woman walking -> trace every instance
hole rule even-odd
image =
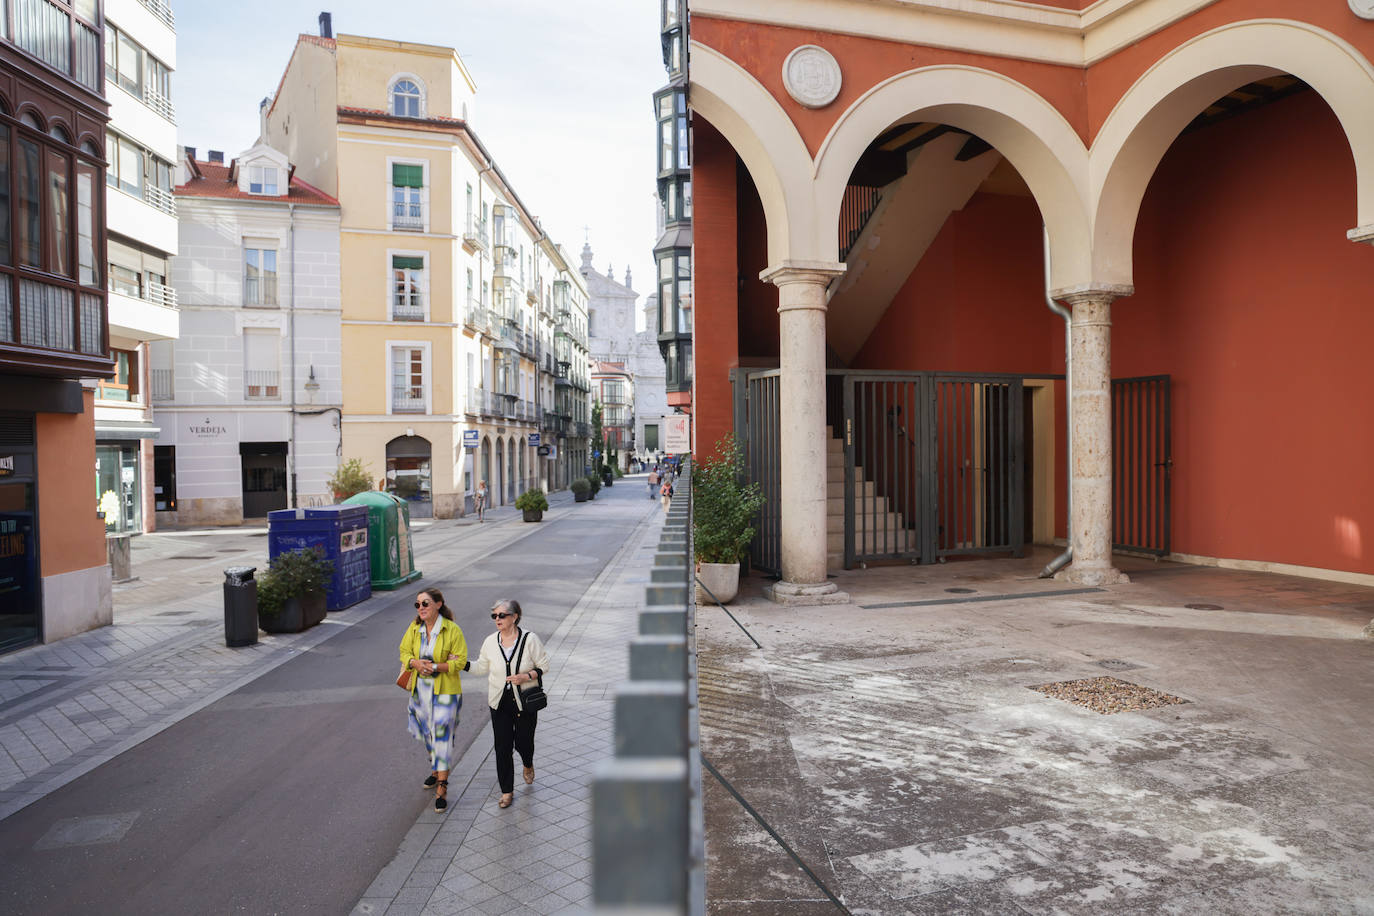
[[[656,494],[659,484],[659,473],[656,465],[649,473],[647,480],[648,484],[648,496],[651,501]]]
[[[474,502],[479,522],[484,521],[484,511],[488,497],[488,490],[486,481],[483,479],[479,483],[474,495]]]
[[[430,772],[422,786],[436,790],[435,811],[444,811],[447,807],[448,776],[454,756],[454,743],[462,700],[460,673],[468,662],[468,651],[463,634],[446,605],[438,588],[427,588],[419,592],[415,601],[416,617],[407,629],[400,644],[400,659],[405,667],[418,673],[412,680],[408,705],[408,732],[425,745],[429,760]]]
[[[488,674],[488,702],[490,706],[500,795],[499,807],[506,808],[513,803],[514,779],[512,748],[519,753],[523,764],[523,778],[526,785],[534,782],[534,736],[537,725],[537,711],[525,709],[522,691],[537,684],[548,669],[548,655],[539,637],[519,627],[522,611],[519,602],[511,598],[496,603],[490,616],[496,621],[496,631],[485,640],[478,657],[469,663],[473,674]]]

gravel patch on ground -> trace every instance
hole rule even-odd
[[[1050,697],[1062,700],[1087,708],[1104,715],[1185,703],[1187,700],[1109,676],[1098,677],[1033,686],[1028,688]]]

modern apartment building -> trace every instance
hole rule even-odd
[[[223,153],[210,150],[204,161],[190,148],[181,158],[176,188],[181,253],[172,260],[173,285],[182,291],[180,338],[150,343],[152,395],[158,436],[154,447],[157,517],[181,525],[236,524],[276,509],[333,502],[327,481],[337,468],[341,451],[342,368],[340,342],[340,209],[337,201],[299,179],[283,153],[259,143],[226,162]]]
[[[154,427],[149,368],[149,344],[177,338],[179,324],[178,299],[170,279],[169,260],[177,251],[177,218],[173,187],[177,149],[175,112],[170,86],[175,64],[175,17],[165,0],[105,0],[104,63],[105,91],[111,107],[106,133],[109,320],[110,346],[115,365],[115,376],[98,384],[96,391],[96,495],[109,535],[138,534],[155,528]]]
[[[495,505],[507,504],[529,485],[559,485],[561,464],[586,451],[586,435],[571,418],[586,420],[585,291],[469,124],[477,87],[452,48],[332,33],[328,14],[321,15],[321,35],[301,35],[275,94],[267,104],[265,140],[295,161],[302,178],[341,201],[341,247],[343,383],[343,456],[370,463],[389,490],[410,499],[413,515],[449,517],[468,511],[476,482],[486,479]],[[559,399],[560,341],[566,341],[567,377],[579,394]],[[546,412],[569,409],[566,427]]]
[[[6,203],[0,210],[0,499],[0,652],[38,641],[50,642],[112,621],[112,600],[103,523],[85,485],[96,462],[94,391],[81,380],[109,378],[112,374],[107,327],[105,196],[107,101],[100,65],[102,24],[97,0],[22,0],[0,5],[0,184]]]

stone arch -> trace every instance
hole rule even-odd
[[[746,70],[713,48],[694,42],[691,46],[691,82],[688,99],[692,110],[702,115],[726,138],[744,162],[758,190],[763,205],[768,231],[768,259],[771,264],[789,258],[814,257],[807,253],[807,239],[815,236],[811,208],[803,204],[810,199],[812,160],[794,124],[774,97]]]
[[[869,144],[890,127],[913,116],[967,130],[989,143],[1015,167],[1030,188],[1049,230],[1056,289],[1091,283],[1090,229],[1086,194],[1087,151],[1071,125],[1048,101],[1021,83],[993,71],[964,66],[940,65],[900,73],[870,88],[839,117],[819,150],[815,168],[816,226],[826,235],[816,240],[821,260],[838,261],[837,227],[844,190],[855,165]]]
[[[1350,144],[1356,169],[1358,226],[1374,225],[1374,117],[1374,68],[1363,55],[1338,36],[1305,23],[1286,20],[1255,20],[1226,25],[1197,37],[1173,50],[1142,75],[1118,102],[1095,139],[1089,158],[1094,211],[1094,272],[1109,283],[1131,283],[1134,228],[1146,189],[1161,159],[1187,124],[1217,98],[1256,79],[1284,73],[1298,77],[1318,92],[1340,122]]]

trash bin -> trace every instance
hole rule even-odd
[[[603,467],[602,476],[603,485],[609,487],[613,485],[614,477],[613,471],[608,467]]]
[[[328,611],[339,611],[371,596],[370,566],[368,552],[368,511],[362,506],[333,505],[323,507],[276,510],[268,513],[269,532],[268,537],[269,557],[274,558],[281,553],[302,548],[318,548],[334,565],[334,571],[326,591],[326,606]]]
[[[365,491],[345,500],[343,506],[365,506],[368,514],[368,529],[371,575],[371,588],[381,590],[392,590],[421,577],[421,572],[414,567],[413,551],[410,534],[409,507],[406,500],[381,491]]]
[[[258,643],[257,583],[254,577],[255,567],[230,567],[225,569],[224,596],[225,634],[226,646],[239,647]]]

